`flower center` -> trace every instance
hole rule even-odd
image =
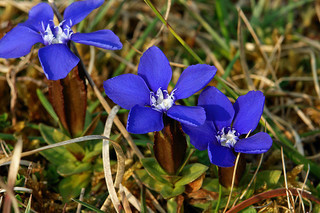
[[[239,139],[240,134],[234,129],[232,129],[229,127],[225,128],[221,129],[223,130],[217,132],[216,138],[221,145],[229,148],[235,147],[234,146]]]
[[[58,44],[63,44],[67,43],[73,33],[72,29],[67,25],[66,24],[63,28],[62,25],[65,21],[64,19],[58,26],[48,24],[46,28],[43,23],[42,21],[42,26],[43,32],[41,33],[44,41],[45,45]],[[72,24],[70,19],[70,25]]]
[[[161,90],[161,88],[160,87],[155,95],[153,92],[150,92],[150,104],[152,108],[156,110],[161,112],[166,111],[170,108],[171,108],[174,103],[174,94],[175,90],[172,91],[170,95],[169,94],[167,90]]]

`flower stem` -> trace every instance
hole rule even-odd
[[[111,110],[111,108],[104,98],[92,79],[85,66],[73,42],[70,42],[71,48],[74,52],[76,56],[80,59],[79,65],[84,73],[90,85],[94,91],[97,97],[101,103],[103,107],[108,113],[109,114]],[[128,143],[135,153],[139,158],[140,159],[145,157],[143,155],[134,142],[132,138],[118,117],[116,116],[114,120],[115,125],[116,125],[122,134],[124,138],[128,141]],[[62,17],[57,8],[54,2],[50,2],[50,5],[52,8],[59,21],[62,21]]]

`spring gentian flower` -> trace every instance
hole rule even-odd
[[[109,98],[115,103],[126,109],[130,109],[127,125],[127,130],[132,133],[139,134],[162,130],[164,126],[163,121],[163,114],[182,123],[188,124],[192,126],[198,126],[203,124],[205,120],[205,112],[203,108],[198,106],[184,106],[175,104],[176,100],[187,98],[207,85],[214,76],[216,72],[216,67],[202,64],[190,66],[183,71],[175,87],[169,95],[167,88],[172,76],[172,71],[168,60],[161,50],[154,46],[146,51],[141,58],[138,68],[138,75],[130,74],[125,74],[115,77],[104,82],[104,89]]]
[[[54,15],[53,11],[49,4],[45,3],[40,3],[32,8],[29,12],[29,17],[27,21],[19,24],[5,35],[0,41],[0,58],[18,58],[27,54],[30,52],[32,46],[37,43],[41,43],[47,46],[40,49],[38,53],[39,59],[45,74],[49,80],[56,80],[64,78],[79,62],[79,58],[73,53],[72,53],[67,44],[71,40],[75,42],[99,47],[105,49],[116,50],[122,48],[122,45],[118,37],[111,30],[101,30],[90,33],[74,33],[71,28],[76,24],[83,20],[90,12],[103,4],[104,0],[89,0],[85,1],[74,2],[65,9],[64,14],[64,19],[60,24],[56,26],[53,21]]]
[[[202,150],[208,149],[208,153],[211,163],[221,167],[233,167],[236,156],[235,156],[234,152],[253,154],[260,154],[265,152],[272,146],[272,139],[267,133],[263,132],[257,133],[247,138],[242,137],[255,130],[261,117],[263,110],[265,98],[262,92],[258,91],[251,91],[244,95],[239,97],[233,105],[224,94],[214,87],[207,87],[200,95],[198,101],[198,105],[203,107],[206,112],[206,121],[202,126],[194,127],[182,124],[183,131],[190,136],[190,141],[197,149]]]

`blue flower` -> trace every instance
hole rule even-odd
[[[115,77],[104,82],[104,89],[109,98],[115,103],[126,109],[130,109],[127,124],[127,130],[132,133],[139,134],[162,130],[164,126],[163,121],[163,114],[182,123],[188,124],[194,126],[198,126],[203,124],[206,118],[204,108],[197,106],[190,107],[175,104],[176,100],[187,98],[201,89],[209,83],[216,73],[216,67],[201,64],[190,66],[183,71],[174,89],[170,93],[166,90],[172,77],[172,71],[168,60],[161,50],[154,46],[146,51],[141,58],[138,68],[138,75],[130,74],[125,74]]]
[[[206,112],[206,121],[202,126],[194,127],[182,124],[183,131],[190,136],[190,141],[197,149],[202,150],[208,149],[209,158],[212,164],[222,167],[232,167],[236,158],[234,151],[236,152],[252,154],[260,154],[265,152],[272,146],[272,139],[266,132],[260,132],[247,138],[239,137],[255,130],[261,117],[263,110],[265,98],[262,92],[258,91],[251,91],[244,95],[239,97],[233,105],[224,94],[214,87],[208,87],[199,95],[198,105],[203,107]]]
[[[104,0],[88,0],[73,3],[64,10],[64,19],[60,24],[56,26],[53,21],[54,15],[53,11],[49,4],[45,3],[40,3],[32,8],[29,12],[29,17],[27,21],[19,24],[4,36],[0,41],[0,58],[18,58],[29,53],[33,44],[41,43],[47,46],[39,49],[38,56],[46,77],[50,80],[56,80],[64,78],[78,63],[80,59],[68,48],[68,41],[72,40],[73,41],[79,43],[96,46],[105,49],[116,50],[122,48],[122,45],[118,37],[111,30],[101,30],[90,33],[74,33],[71,28],[76,24],[83,20],[90,12],[103,4]]]

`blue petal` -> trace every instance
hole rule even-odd
[[[203,64],[199,64],[197,65],[193,65],[186,68],[182,73],[175,87],[176,91],[175,92],[175,98],[178,99],[188,98],[189,97],[200,90],[204,87],[209,83],[216,73],[217,70],[216,67]]]
[[[208,144],[215,140],[216,131],[214,126],[213,122],[209,121],[206,121],[203,125],[196,127],[188,125],[182,124],[182,128],[185,133],[189,135],[190,139],[190,142],[196,149],[201,150],[205,150],[208,148]]]
[[[202,91],[199,97],[198,101],[198,105],[202,106],[205,109],[206,113],[207,120],[209,120],[213,121],[216,126],[218,130],[222,130],[222,128],[226,127],[230,127],[234,116],[234,109],[231,102],[229,100],[223,93],[216,88],[214,87],[207,87],[206,89]]]
[[[29,16],[27,21],[18,25],[22,26],[26,26],[38,32],[44,32],[43,26],[44,27],[46,28],[49,23],[53,24],[54,13],[50,5],[46,3],[40,3],[35,6],[29,11]]]
[[[113,102],[121,106],[122,108],[129,109],[138,104],[143,106],[148,105],[150,106],[150,91],[147,86],[144,80],[139,76],[132,74],[122,74],[124,75],[117,76],[106,81],[104,81],[104,88],[107,95]]]
[[[264,132],[260,132],[256,134],[247,138],[241,139],[235,144],[234,149],[237,152],[251,154],[260,154],[266,152],[271,148],[272,144],[272,140],[270,136],[266,133]]]
[[[58,80],[66,77],[69,72],[78,64],[79,60],[79,58],[75,55],[71,51],[65,44],[53,44],[39,49],[38,54],[40,62],[43,68],[44,72],[46,76],[49,80]]]
[[[65,22],[63,24],[63,28],[67,25],[71,27],[75,25],[80,22],[95,9],[101,6],[104,2],[104,0],[85,0],[87,1],[82,1],[74,2],[67,7],[64,12],[64,18]]]
[[[41,36],[30,28],[23,26],[17,26],[7,33],[0,41],[0,57],[3,58],[18,58],[25,55],[29,53],[33,45],[39,42],[43,42],[43,40]]]
[[[160,131],[162,130],[164,126],[162,118],[162,113],[152,109],[153,108],[136,105],[130,110],[127,123],[127,128],[128,132],[135,134],[144,134],[149,132]]]
[[[204,109],[202,107],[196,106],[191,107],[191,106],[174,105],[167,111],[167,115],[172,118],[180,122],[188,125],[197,126],[202,125],[205,121],[206,118]]]
[[[72,34],[71,39],[75,42],[84,44],[88,45],[92,45],[101,48],[111,50],[118,50],[122,48],[122,43],[121,43],[119,38],[110,30],[100,30],[95,32],[89,33],[78,33]]]
[[[216,165],[220,167],[230,167],[234,166],[234,164],[236,157],[234,154],[232,149],[222,146],[215,140],[214,142],[210,143],[209,142],[208,151],[209,158],[211,163]]]
[[[247,94],[239,97],[238,98],[234,104],[235,116],[233,126],[240,134],[246,134],[251,130],[255,130],[257,126],[263,112],[263,110],[265,98],[262,92],[260,91],[249,91]]]
[[[162,88],[162,90],[166,90],[171,79],[172,75],[172,71],[168,60],[161,50],[157,47],[153,46],[146,50],[140,59],[140,62],[138,68],[138,75],[139,75],[144,79],[151,90],[156,93],[159,88]]]

